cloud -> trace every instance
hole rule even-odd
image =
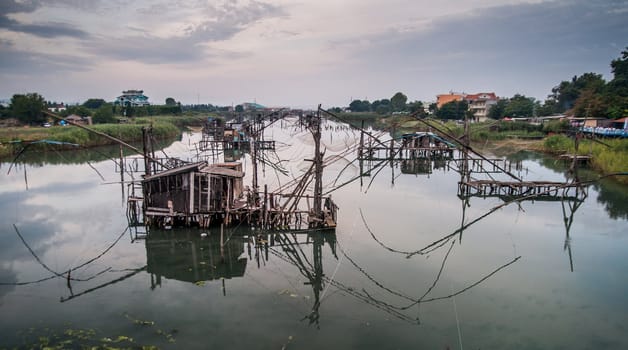
[[[221,5],[208,5],[201,11],[208,19],[196,24],[188,25],[181,34],[164,37],[157,36],[146,30],[140,35],[134,35],[122,37],[103,37],[88,44],[90,52],[120,60],[130,60],[153,64],[159,64],[197,62],[216,57],[226,52],[233,58],[234,53],[226,51],[208,51],[208,44],[227,40],[250,27],[256,22],[268,18],[280,16],[284,13],[279,7],[261,2],[253,1],[243,5],[236,3],[227,2]],[[159,3],[145,10],[152,14],[158,11]]]
[[[40,1],[33,0],[27,1],[9,0],[5,0],[0,3],[0,14],[5,15],[11,13],[29,13],[34,11],[41,6]]]
[[[543,85],[548,93],[552,86],[560,82],[552,79],[568,79],[574,74],[581,74],[591,70],[593,62],[599,62],[597,67],[606,68],[610,61],[619,51],[614,43],[623,42],[628,38],[628,28],[625,14],[620,10],[628,8],[626,1],[557,1],[503,6],[472,10],[462,14],[438,17],[427,23],[422,22],[418,29],[401,31],[392,29],[372,36],[330,43],[330,48],[350,51],[358,71],[392,70],[400,74],[413,75],[418,83],[426,80],[438,82],[429,87],[433,94],[440,92],[434,88],[445,91],[469,88],[481,90],[487,87],[502,89],[501,93],[514,93],[519,88],[521,92],[536,91]]]
[[[40,1],[24,1],[10,0],[0,4],[0,28],[11,31],[29,34],[44,38],[66,37],[83,38],[88,38],[87,32],[73,27],[65,23],[51,22],[36,24],[26,24],[10,18],[8,14],[23,13],[28,13],[33,12],[41,6]]]
[[[5,16],[0,16],[0,27],[15,32],[19,32],[33,35],[44,38],[52,38],[64,36],[78,38],[86,38],[89,36],[86,32],[63,23],[58,23],[52,22],[40,24],[22,24],[16,21],[12,20]]]
[[[0,62],[3,62],[0,66],[0,73],[11,75],[44,75],[53,73],[83,71],[87,69],[92,64],[89,60],[83,57],[63,54],[50,54],[34,52],[17,49],[12,41],[0,41]]]

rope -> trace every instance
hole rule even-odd
[[[454,309],[456,321],[458,336],[459,343],[460,347],[461,350],[463,350],[462,339],[461,331],[460,326],[459,318],[458,314],[457,309],[455,298],[455,294],[453,292],[453,284],[451,284],[451,289],[453,296],[452,298],[453,302]]]

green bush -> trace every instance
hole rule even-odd
[[[69,126],[65,127],[51,128],[49,139],[64,142],[75,143],[85,147],[112,144],[114,142],[104,137],[75,126]],[[142,125],[132,124],[100,124],[89,127],[94,130],[117,138],[126,142],[142,140]],[[154,137],[159,139],[164,138],[171,138],[175,137],[180,133],[178,128],[169,123],[158,123],[153,125],[153,133]]]
[[[566,136],[562,135],[554,135],[546,138],[544,142],[544,147],[546,151],[552,153],[556,154],[558,153],[573,152],[574,147],[574,143],[572,139]]]
[[[553,120],[555,121],[551,121],[544,123],[542,128],[543,132],[548,133],[562,133],[566,132],[569,128],[569,122],[566,120]]]

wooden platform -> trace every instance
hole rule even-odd
[[[470,197],[474,196],[485,197],[506,197],[513,198],[530,197],[530,199],[539,198],[564,198],[577,199],[586,197],[587,193],[587,187],[582,186],[581,184],[543,181],[523,181],[519,182],[515,181],[511,182],[487,180],[472,180],[474,181],[459,182],[458,196],[463,197]]]
[[[592,158],[593,157],[582,155],[567,154],[563,154],[559,156],[559,159],[570,162],[573,162],[574,160],[579,163],[589,163]]]

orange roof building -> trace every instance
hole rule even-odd
[[[463,94],[449,93],[451,94],[445,94],[437,95],[437,108],[441,108],[444,104],[455,101],[462,101],[465,97],[465,95]]]

